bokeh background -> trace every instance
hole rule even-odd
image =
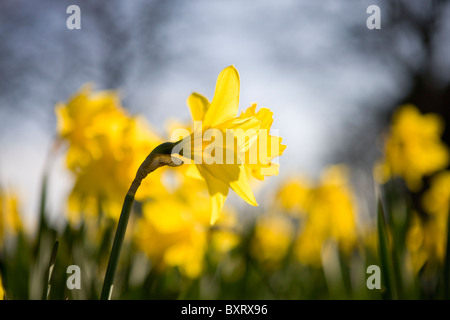
[[[93,83],[96,89],[118,89],[121,94],[122,103],[129,113],[144,115],[162,137],[166,134],[166,125],[171,118],[189,122],[190,116],[185,101],[191,92],[196,91],[212,98],[215,80],[219,72],[228,65],[236,65],[241,77],[241,111],[253,102],[274,112],[273,129],[278,129],[287,148],[280,160],[280,175],[268,180],[260,194],[276,188],[285,177],[300,173],[316,179],[325,166],[337,163],[347,163],[351,168],[351,178],[358,196],[359,214],[369,219],[377,214],[372,167],[383,149],[381,135],[388,125],[392,114],[399,105],[407,102],[416,105],[422,113],[437,113],[449,120],[450,89],[450,3],[442,0],[354,1],[269,1],[185,1],[165,0],[98,1],[2,0],[0,8],[0,184],[18,192],[25,224],[34,227],[38,219],[41,182],[45,160],[55,134],[56,120],[54,109],[57,102],[65,101],[85,83]],[[67,172],[62,155],[52,169],[48,186],[48,216],[63,224],[66,198],[73,184],[73,177]],[[81,10],[81,30],[66,29],[67,6],[77,4]],[[381,30],[370,30],[366,27],[367,7],[374,4],[381,8]],[[450,143],[450,130],[447,126],[441,137],[445,143]],[[231,196],[230,202],[241,200]]]

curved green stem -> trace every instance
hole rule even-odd
[[[140,166],[125,198],[118,224],[108,264],[101,294],[101,300],[111,300],[115,274],[118,264],[120,253],[123,243],[136,192],[140,185],[142,180],[150,173],[162,166],[166,165],[176,167],[184,163],[179,159],[171,156],[173,148],[177,143],[166,142],[160,145],[153,150]]]

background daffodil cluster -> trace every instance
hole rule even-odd
[[[220,74],[212,102],[196,92],[186,99],[193,120],[206,120],[203,127],[190,126],[174,120],[167,127],[167,137],[174,128],[185,128],[189,135],[182,137],[185,144],[193,141],[196,130],[203,132],[210,126],[222,130],[242,127],[255,129],[255,136],[266,135],[261,139],[236,140],[242,157],[250,157],[251,148],[259,148],[258,140],[278,145],[278,151],[258,158],[256,163],[230,166],[222,170],[219,164],[185,164],[175,168],[161,167],[146,178],[138,190],[115,284],[117,297],[125,299],[212,299],[236,299],[397,298],[446,297],[444,274],[448,268],[448,218],[450,198],[449,148],[441,139],[445,121],[433,113],[424,114],[411,104],[399,107],[381,140],[380,156],[373,169],[377,192],[376,216],[363,217],[361,207],[367,205],[355,188],[353,168],[347,164],[329,164],[317,178],[297,171],[279,179],[275,187],[254,195],[254,183],[279,173],[279,166],[272,161],[284,151],[281,139],[270,132],[274,114],[268,109],[255,104],[238,114],[239,76],[235,67],[228,67]],[[0,188],[0,295],[13,299],[98,299],[111,244],[124,196],[140,165],[149,152],[166,140],[144,118],[130,114],[122,105],[118,91],[95,91],[87,84],[65,102],[56,105],[57,120],[55,144],[48,158],[62,157],[74,181],[66,202],[66,223],[55,225],[48,217],[45,203],[50,166],[43,179],[39,226],[34,234],[23,227],[19,197],[7,188]],[[366,266],[378,264],[389,277],[383,279],[383,291],[371,291],[366,288]],[[71,291],[65,285],[67,264],[81,266],[83,290]],[[249,204],[260,204],[257,208],[240,206],[226,199],[230,188]],[[224,101],[230,103],[233,112],[222,114],[219,107]],[[59,244],[56,259],[50,259],[52,250],[57,249]],[[49,258],[53,272],[48,278]],[[194,159],[198,150],[189,155]],[[208,146],[202,144],[201,153]]]
[[[110,218],[113,222],[117,222],[124,196],[140,164],[150,152],[163,141],[142,118],[130,116],[120,104],[120,97],[116,91],[92,92],[91,88],[85,86],[66,103],[56,106],[59,138],[64,140],[66,147],[66,162],[75,179],[74,185],[68,199],[68,219],[74,225],[81,220],[92,224],[88,227],[97,229],[102,218]],[[206,186],[203,180],[187,175],[187,167],[176,170],[159,169],[144,180],[137,193],[136,197],[140,204],[138,212],[140,216],[133,237],[139,250],[147,254],[155,268],[160,271],[167,267],[177,267],[183,275],[194,278],[199,276],[203,268],[204,253],[210,236],[208,230],[211,213]]]
[[[56,107],[58,136],[65,142],[67,167],[73,174],[75,178],[74,186],[68,200],[70,219],[79,219],[81,214],[93,217],[103,214],[117,220],[124,196],[140,164],[150,151],[161,142],[160,138],[154,133],[144,119],[137,117],[131,117],[120,104],[120,97],[116,91],[92,92],[91,86],[85,86],[65,104],[60,103]],[[152,197],[161,189],[160,185],[154,185],[150,190],[145,183],[138,197]]]
[[[290,299],[450,299],[450,188],[450,1],[436,0],[356,1],[266,1],[259,3],[244,1],[103,1],[80,0],[75,3],[24,1],[0,1],[0,242],[0,299]],[[68,289],[68,266],[79,266],[81,289]],[[169,164],[150,173],[138,184],[136,173],[144,164]],[[369,289],[368,282],[370,266],[380,267],[380,289]],[[221,153],[244,163],[188,163],[199,159],[221,158]],[[168,156],[169,149],[193,144],[192,150]],[[217,132],[227,137],[231,129],[233,147],[214,137]],[[156,148],[160,154],[147,157]],[[207,137],[199,145],[199,134]]]
[[[389,245],[394,253],[391,263],[394,273],[403,273],[402,277],[397,276],[396,282],[390,284],[396,286],[394,293],[397,297],[406,295],[406,290],[417,290],[418,286],[417,281],[423,281],[421,294],[425,296],[433,296],[442,290],[447,297],[449,285],[447,276],[449,265],[450,250],[448,246],[448,239],[449,191],[450,181],[447,168],[450,163],[450,149],[441,139],[445,126],[444,119],[437,114],[431,113],[422,114],[415,105],[403,105],[393,114],[392,123],[385,137],[383,156],[375,165],[374,170],[375,180],[379,182],[381,194],[385,199],[383,216],[386,222],[387,231],[390,235]],[[437,275],[442,275],[440,284],[434,280]]]
[[[356,247],[358,235],[357,222],[357,209],[356,204],[349,180],[348,168],[343,165],[336,165],[328,168],[324,171],[318,183],[314,184],[306,182],[301,179],[294,179],[287,182],[279,191],[279,195],[282,209],[287,211],[299,221],[299,230],[294,249],[297,257],[301,262],[318,266],[322,264],[321,255],[324,243],[330,240],[335,241],[343,252],[349,254]],[[300,194],[300,196],[292,199],[293,194]]]

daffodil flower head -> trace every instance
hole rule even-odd
[[[255,228],[254,237],[252,240],[250,249],[252,254],[266,267],[273,268],[277,267],[288,251],[290,245],[294,234],[294,226],[287,215],[267,214],[258,219]]]
[[[194,123],[192,132],[187,135],[177,145],[173,152],[181,154],[185,163],[195,163],[199,175],[206,181],[211,201],[211,224],[216,221],[224,204],[230,188],[250,205],[257,206],[255,197],[250,187],[249,176],[254,176],[261,179],[269,175],[276,175],[279,167],[271,161],[283,153],[285,146],[281,144],[281,138],[271,136],[269,132],[272,121],[272,112],[268,109],[264,108],[256,113],[256,103],[238,117],[240,84],[239,74],[235,66],[229,66],[220,73],[217,80],[214,96],[211,102],[205,97],[198,93],[191,94],[187,100]],[[269,145],[271,151],[266,151]]]
[[[316,266],[320,266],[322,262],[322,253],[326,243],[333,242],[344,254],[350,254],[356,245],[358,237],[357,207],[353,191],[350,184],[348,168],[344,165],[334,165],[324,169],[319,181],[314,183],[303,177],[292,177],[283,184],[278,193],[280,208],[287,213],[291,214],[299,220],[301,226],[293,248],[295,255],[301,263]]]
[[[81,219],[80,213],[95,218],[102,212],[114,219],[118,219],[123,197],[138,168],[150,151],[162,142],[146,121],[140,117],[130,115],[121,104],[119,93],[113,90],[103,91],[93,91],[91,85],[85,85],[66,102],[57,104],[55,110],[57,117],[57,130],[59,138],[67,144],[66,164],[76,179],[69,197],[68,204],[69,219],[73,224]],[[137,196],[138,200],[156,195],[161,188],[155,174],[143,184]]]
[[[423,245],[425,250],[431,257],[436,258],[441,262],[444,260],[446,248],[445,247],[448,231],[447,227],[448,223],[448,213],[450,209],[450,170],[444,170],[434,175],[430,181],[430,186],[422,196],[422,206],[428,215],[426,220],[423,223]]]
[[[19,231],[23,230],[22,222],[19,211],[19,199],[17,194],[9,192],[0,188],[0,247],[4,246],[4,242],[9,236],[16,235]]]
[[[1,274],[0,277],[0,300],[4,300],[5,294],[5,293],[2,283]]]
[[[422,186],[422,178],[446,167],[450,160],[450,153],[448,147],[441,141],[440,137],[444,128],[444,120],[437,114],[431,113],[425,114],[421,114],[417,107],[413,105],[403,105],[394,113],[390,130],[384,145],[384,158],[376,164],[374,172],[375,177],[380,183],[384,183],[393,177],[401,177],[411,191],[418,191]]]

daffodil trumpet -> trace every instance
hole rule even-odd
[[[165,142],[154,149],[143,162],[137,171],[136,176],[131,185],[125,198],[114,239],[113,245],[106,272],[101,295],[101,300],[110,300],[112,295],[114,278],[118,263],[120,254],[126,231],[130,215],[136,192],[144,178],[156,169],[165,165],[175,167],[182,165],[183,163],[180,159],[172,156],[172,151],[178,142]]]

